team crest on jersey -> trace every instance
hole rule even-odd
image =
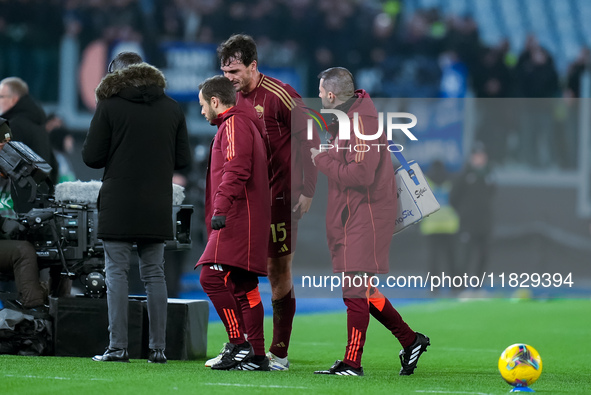
[[[257,113],[259,118],[261,119],[263,116],[264,112],[264,108],[260,104],[255,106],[255,109]]]

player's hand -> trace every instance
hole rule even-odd
[[[211,221],[211,228],[214,230],[219,230],[225,227],[226,217],[227,216],[212,216]]]
[[[296,214],[295,216],[299,219],[300,218],[306,213],[308,212],[311,206],[313,198],[304,196],[305,195],[300,194],[298,201],[294,207],[293,206],[292,212]]]
[[[316,156],[322,152],[322,151],[319,150],[315,148],[310,148],[311,156],[312,161],[315,166],[316,166],[315,159]]]

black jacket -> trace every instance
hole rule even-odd
[[[30,95],[25,95],[10,109],[1,115],[8,120],[10,125],[12,136],[14,141],[19,141],[25,144],[46,161],[53,168],[50,177],[52,183],[56,184],[58,173],[58,166],[49,141],[49,134],[45,128],[46,116],[42,107],[35,102]],[[23,189],[13,184],[13,190],[12,197],[15,203],[15,209],[19,212],[25,212],[32,208],[32,204],[26,201],[30,198],[30,189]]]
[[[484,234],[488,234],[492,232],[493,222],[493,204],[496,188],[490,172],[490,168],[476,169],[469,164],[467,164],[455,180],[453,184],[450,196],[450,203],[458,213],[460,217],[460,230],[473,233]]]
[[[179,104],[164,94],[165,80],[163,74],[157,69],[145,63],[140,63],[104,76],[96,90],[97,106],[82,152],[84,162],[91,168],[105,168],[98,203],[99,214],[98,237],[109,240],[133,240],[144,239],[163,240],[172,238],[172,181],[173,171],[191,165],[191,155],[185,119]]]

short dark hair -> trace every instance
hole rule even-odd
[[[209,103],[212,97],[218,98],[223,105],[232,106],[236,104],[236,89],[230,80],[223,76],[220,75],[211,77],[202,82],[199,86],[199,90],[200,90],[204,99]]]
[[[255,41],[251,36],[243,34],[234,34],[227,40],[218,46],[217,53],[222,66],[230,64],[232,60],[236,60],[242,62],[245,66],[249,66],[254,61],[258,61],[257,49]]]
[[[115,56],[109,65],[108,70],[109,73],[128,67],[131,65],[136,64],[142,63],[143,61],[142,57],[138,54],[134,52],[121,52]]]
[[[350,71],[342,67],[334,67],[325,70],[318,74],[318,79],[324,79],[323,86],[326,91],[334,93],[341,101],[345,101],[352,97],[355,94],[354,81],[353,77]]]

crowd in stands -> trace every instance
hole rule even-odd
[[[307,65],[312,95],[316,90],[315,72],[335,65],[345,66],[364,82],[369,91],[377,96],[422,97],[438,96],[441,59],[453,58],[464,63],[469,73],[472,90],[477,97],[538,97],[577,96],[580,75],[585,64],[589,62],[589,51],[585,48],[565,73],[558,74],[551,54],[538,44],[535,37],[529,36],[521,54],[513,54],[507,40],[491,47],[482,44],[476,22],[469,16],[442,16],[437,9],[420,10],[408,18],[403,18],[404,1],[301,0],[0,0],[0,49],[3,55],[0,64],[0,75],[18,75],[30,82],[32,92],[42,101],[50,101],[56,98],[59,41],[64,34],[78,37],[81,48],[100,36],[110,42],[127,41],[136,42],[143,47],[147,59],[156,66],[164,66],[158,46],[166,40],[217,44],[236,31],[252,35],[257,40],[262,64],[277,66]]]
[[[56,102],[58,95],[58,72],[60,39],[65,36],[76,37],[81,51],[98,37],[111,46],[126,43],[141,49],[145,59],[158,67],[166,67],[166,61],[160,48],[163,43],[176,41],[217,45],[233,33],[240,32],[252,35],[258,43],[260,65],[275,67],[296,67],[300,70],[307,70],[302,95],[316,96],[318,82],[315,77],[318,71],[337,65],[347,67],[356,77],[357,83],[376,97],[438,97],[442,95],[441,82],[445,65],[458,62],[465,71],[468,87],[476,98],[579,98],[581,74],[590,63],[591,51],[584,47],[566,70],[557,70],[552,54],[532,35],[528,36],[520,53],[516,53],[507,39],[493,45],[486,45],[480,37],[478,23],[469,15],[444,15],[434,8],[418,10],[411,15],[404,13],[404,0],[252,0],[0,0],[0,76],[17,75],[29,82],[31,93],[42,102]],[[489,142],[493,157],[503,161],[510,147],[511,135]],[[566,147],[564,157],[572,157],[573,139],[558,143]],[[545,159],[524,160],[534,166]],[[546,146],[553,145],[552,137],[546,137]],[[484,131],[480,137],[486,141],[488,133]],[[570,158],[564,166],[573,166]]]

